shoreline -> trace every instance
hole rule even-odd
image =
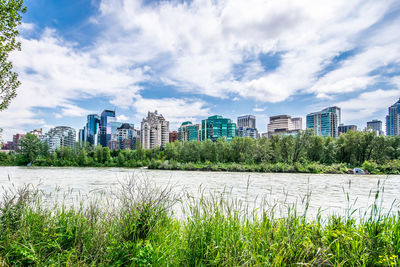
[[[330,174],[356,176],[381,176],[400,175],[400,174],[388,173],[375,173],[357,174],[346,172],[313,172],[311,171],[307,172],[303,171],[285,171],[281,170],[277,171],[254,171],[246,169],[242,170],[225,169],[225,168],[218,169],[206,168],[166,168],[162,167],[158,168],[153,168],[148,166],[140,167],[111,166],[34,166],[36,165],[30,166],[6,165],[8,166],[0,166],[0,168],[15,167],[24,168],[28,169],[53,168],[55,169],[60,168],[83,168],[104,169],[113,168],[130,169],[137,170],[144,169],[142,170],[177,171],[200,172],[206,172],[229,173],[257,173],[274,174],[278,173],[287,174],[321,174],[328,175]],[[351,170],[350,168],[347,170]]]

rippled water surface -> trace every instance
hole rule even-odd
[[[365,176],[320,174],[258,173],[204,172],[176,171],[165,171],[141,169],[109,168],[52,168],[0,167],[0,192],[14,184],[16,187],[29,183],[37,186],[46,192],[53,192],[57,189],[62,192],[69,192],[68,197],[84,199],[87,194],[92,195],[101,192],[105,194],[120,187],[120,183],[128,179],[138,179],[146,177],[153,181],[158,186],[172,185],[176,193],[186,192],[195,196],[202,194],[228,192],[230,197],[249,203],[256,203],[256,207],[264,203],[264,207],[275,205],[283,210],[289,204],[296,204],[299,208],[304,207],[304,201],[309,194],[310,205],[308,211],[308,217],[314,217],[320,209],[324,214],[333,213],[345,214],[346,209],[358,209],[355,213],[356,217],[373,203],[376,191],[379,187],[381,195],[376,203],[386,212],[397,212],[400,208],[400,176],[377,176],[371,175]]]

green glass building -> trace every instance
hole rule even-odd
[[[199,131],[200,125],[198,124],[192,124],[192,122],[188,121],[183,123],[182,123],[178,130],[178,140],[182,143],[186,141],[199,141]]]
[[[201,131],[201,141],[204,141],[208,139],[215,141],[219,139],[224,137],[225,138],[229,141],[236,136],[236,124],[231,121],[231,119],[225,118],[221,116],[217,115],[213,116],[206,118],[208,119],[202,120]]]

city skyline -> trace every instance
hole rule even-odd
[[[17,91],[18,95],[7,110],[0,112],[0,128],[4,128],[3,139],[10,140],[13,134],[25,132],[38,128],[48,129],[60,125],[68,125],[78,130],[86,123],[86,115],[105,109],[116,110],[119,122],[130,122],[138,126],[148,110],[157,110],[169,120],[171,129],[176,130],[184,120],[199,124],[202,119],[217,114],[234,119],[241,115],[250,114],[257,116],[257,129],[265,133],[270,116],[285,114],[303,118],[304,129],[306,114],[331,106],[341,106],[343,117],[342,122],[363,129],[368,121],[376,119],[384,122],[388,107],[400,97],[400,37],[397,33],[400,22],[400,3],[396,1],[336,1],[332,2],[310,1],[273,2],[261,1],[162,1],[109,0],[51,1],[38,0],[26,3],[28,9],[20,29],[21,52],[14,52],[11,57],[22,84]]]

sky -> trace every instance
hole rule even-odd
[[[336,105],[342,108],[342,123],[355,124],[362,130],[368,120],[377,119],[384,121],[388,106],[396,102],[400,96],[400,0],[308,0],[190,0],[156,1],[140,0],[26,0],[27,12],[19,29],[22,49],[10,56],[22,84],[18,89],[18,94],[7,110],[0,112],[0,128],[4,128],[4,140],[11,140],[12,134],[25,132],[41,127],[45,130],[55,126],[64,125],[79,129],[85,125],[87,114],[100,113],[105,109],[116,110],[118,121],[134,123],[136,128],[140,128],[140,122],[147,112],[157,110],[169,121],[171,130],[176,130],[183,121],[199,122],[206,117],[217,114],[236,120],[238,115],[251,114],[257,117],[257,127],[260,132],[266,131],[269,116],[284,114],[303,117],[304,126],[306,113],[318,111],[326,107]]]

